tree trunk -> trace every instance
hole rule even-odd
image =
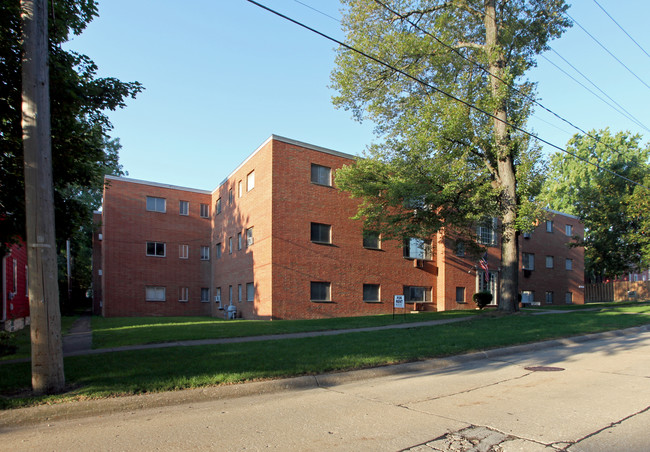
[[[25,201],[29,278],[28,285],[31,325],[32,387],[35,394],[49,394],[63,391],[65,384],[63,365],[56,248],[55,241],[50,123],[48,52],[47,0],[21,0],[24,50],[22,65],[22,118],[25,173]]]
[[[495,0],[486,0],[485,16],[484,20],[486,32],[485,50],[488,58],[492,95],[495,102],[493,128],[495,140],[495,155],[497,159],[496,176],[496,181],[501,191],[500,198],[501,226],[501,272],[499,280],[499,293],[498,310],[512,312],[518,309],[518,243],[515,225],[517,214],[516,179],[513,158],[510,147],[510,141],[506,125],[507,117],[506,91],[507,87],[503,84],[505,63],[503,55],[498,43],[498,25],[496,19]]]

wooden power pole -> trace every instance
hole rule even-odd
[[[31,327],[32,388],[35,394],[48,394],[62,392],[65,386],[63,365],[58,282],[58,273],[55,241],[50,114],[48,48],[47,0],[21,0],[22,32],[24,51],[22,63],[22,120],[25,175],[25,199],[28,261],[29,273],[29,296]]]

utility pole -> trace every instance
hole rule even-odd
[[[22,120],[25,175],[25,199],[28,263],[30,273],[29,282],[29,296],[31,327],[32,388],[35,394],[48,394],[62,392],[65,386],[63,365],[58,282],[58,273],[55,241],[50,114],[48,47],[47,0],[21,0],[22,35],[24,48],[22,64]]]

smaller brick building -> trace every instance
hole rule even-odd
[[[239,317],[254,319],[315,318],[392,313],[394,295],[404,294],[408,309],[427,310],[473,309],[472,294],[480,290],[497,291],[500,254],[495,226],[478,229],[478,236],[487,247],[487,278],[476,257],[466,256],[442,233],[430,238],[407,238],[404,243],[388,242],[363,231],[361,222],[349,219],[357,212],[357,201],[333,187],[333,175],[341,166],[353,164],[356,157],[278,136],[271,136],[211,192],[124,178],[108,177],[102,212],[95,217],[100,227],[96,234],[94,274],[96,311],[108,316],[163,315],[222,315],[222,310],[234,305]],[[520,286],[523,303],[583,303],[583,249],[567,247],[570,237],[584,233],[578,219],[551,211],[549,220],[519,242],[523,264]]]
[[[0,284],[0,288],[2,295],[2,314],[1,323],[2,329],[9,331],[13,331],[21,329],[29,324],[28,270],[27,263],[27,253],[24,241],[10,246],[8,253],[2,257]]]

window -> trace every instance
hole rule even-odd
[[[456,302],[459,303],[464,303],[466,302],[465,297],[465,287],[456,287]]]
[[[221,243],[217,243],[215,247],[216,249],[216,258],[219,259],[220,259],[222,254],[221,245],[222,245]]]
[[[570,292],[566,292],[565,297],[565,303],[568,304],[572,304],[572,293]]]
[[[489,218],[484,221],[477,229],[477,235],[479,243],[485,245],[496,245],[496,240],[497,218]]]
[[[166,202],[165,198],[152,197],[146,196],[146,211],[152,211],[164,213],[166,212]]]
[[[554,268],[554,257],[552,256],[546,256],[546,265],[545,263],[546,268]]]
[[[229,302],[232,302],[233,300],[233,294],[232,285],[229,285]]]
[[[530,253],[522,253],[522,269],[527,270],[534,270],[534,254]]]
[[[566,225],[565,226],[565,234],[568,236],[572,236],[573,234],[573,230],[572,225],[568,224]]]
[[[230,254],[232,254],[232,237],[229,237],[228,242],[229,255]]]
[[[331,179],[331,168],[314,164],[311,164],[311,182],[316,184],[328,186],[332,186]]]
[[[182,215],[186,216],[189,215],[189,202],[187,201],[179,201],[179,214]]]
[[[231,205],[233,204],[234,198],[232,187],[230,190],[229,188],[229,193],[228,204]]]
[[[404,286],[404,291],[405,301],[410,302],[431,302],[431,287],[408,286]]]
[[[240,284],[238,284],[238,302],[241,302],[242,300],[242,285]]]
[[[209,302],[210,300],[210,292],[209,288],[201,288],[201,297],[200,301],[203,302]]]
[[[253,171],[247,175],[247,192],[252,190],[255,186],[255,172]]]
[[[254,242],[253,235],[253,227],[249,227],[251,228],[246,229],[246,247],[247,247],[251,246]]]
[[[216,202],[216,214],[220,214],[222,210],[222,203],[221,198],[218,198]]]
[[[178,301],[181,302],[188,302],[189,298],[189,288],[187,287],[180,287],[179,290],[179,297]]]
[[[255,293],[255,288],[254,283],[251,282],[246,284],[246,301],[250,301],[250,302],[254,301]]]
[[[215,302],[217,302],[221,303],[221,287],[217,287],[216,290],[215,298]]]
[[[380,302],[380,284],[363,284],[363,302]]]
[[[146,301],[166,301],[166,288],[158,286],[146,286]]]
[[[363,247],[370,249],[381,249],[380,242],[380,237],[378,233],[370,231],[364,231],[363,236]]]
[[[238,197],[241,198],[243,194],[243,187],[241,179],[238,183]]]
[[[551,291],[546,291],[545,294],[545,303],[548,304],[553,304],[553,292]]]
[[[159,242],[146,242],[146,255],[149,256],[166,257],[165,243]]]
[[[200,216],[203,218],[209,218],[209,205],[207,204],[200,204]]]
[[[242,234],[240,231],[237,235],[237,243],[238,241],[237,249],[240,250],[242,249]]]
[[[546,232],[551,233],[553,232],[553,221],[549,220],[546,220]]]
[[[432,250],[431,241],[426,241],[422,239],[416,238],[405,239],[404,246],[404,257],[407,258],[416,259],[431,260],[432,256]]]
[[[318,243],[331,243],[331,225],[316,223],[311,223],[311,241]]]
[[[534,301],[534,291],[524,290],[523,292],[522,290],[522,295],[521,302],[525,304],[532,304]]]
[[[189,255],[189,246],[187,245],[179,245],[179,258],[182,259],[188,259]]]
[[[568,270],[572,270],[573,268],[573,263],[572,259],[568,259],[568,257],[565,261],[565,269]]]
[[[455,252],[456,256],[460,257],[464,257],[466,252],[465,243],[461,241],[457,241],[455,245]]]
[[[311,301],[330,301],[330,290],[331,282],[311,282],[311,288],[310,297]]]
[[[210,248],[209,246],[201,246],[200,251],[200,259],[203,260],[209,260]]]

